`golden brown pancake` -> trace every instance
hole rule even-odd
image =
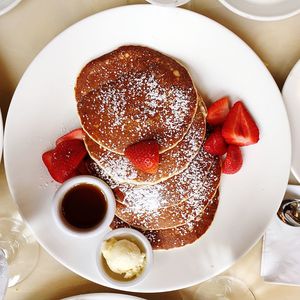
[[[205,152],[202,147],[206,128],[205,117],[205,107],[197,109],[202,101],[186,69],[174,59],[147,47],[135,46],[123,46],[88,63],[82,70],[78,77],[75,89],[78,112],[82,126],[87,135],[85,142],[90,155],[94,160],[89,162],[90,174],[104,179],[114,190],[117,202],[116,216],[110,227],[133,227],[142,232],[150,241],[154,249],[167,249],[184,246],[197,240],[208,228],[213,220],[218,203],[218,189],[221,169],[219,157],[215,157]],[[125,148],[137,142],[148,139],[156,139],[160,146],[160,164],[157,174],[146,174],[135,169],[124,155]]]
[[[149,208],[156,205],[160,207],[166,207],[178,204],[183,199],[192,197],[198,190],[200,185],[204,183],[208,175],[218,177],[220,170],[220,162],[218,158],[211,155],[206,152],[201,148],[196,156],[186,170],[158,184],[154,185],[137,186],[125,184],[114,184],[113,187],[119,189],[118,198],[119,196],[119,202],[127,206],[133,206],[139,200],[146,202],[149,206]]]
[[[165,250],[184,246],[190,244],[194,242],[202,236],[207,230],[211,224],[214,218],[218,205],[218,194],[212,200],[204,202],[203,205],[207,204],[205,208],[200,215],[196,218],[185,224],[181,226],[175,227],[169,229],[153,230],[146,230],[144,231],[133,227],[128,224],[117,217],[115,217],[110,227],[113,229],[128,227],[136,229],[142,232],[147,238],[150,242],[154,250],[163,249]]]
[[[205,152],[202,148],[198,154],[186,170],[179,174],[172,177],[165,181],[155,185],[147,186],[118,185],[112,181],[102,170],[94,166],[91,171],[93,175],[97,176],[109,182],[110,186],[114,189],[117,200],[116,216],[133,227],[144,229],[163,229],[170,228],[185,224],[186,221],[194,218],[202,212],[203,208],[203,201],[213,199],[219,184],[221,168],[220,163],[220,159]]]
[[[205,206],[202,204],[207,200],[212,199],[215,195],[219,184],[221,168],[219,158],[213,157],[214,160],[203,168],[203,162],[197,157],[184,172],[169,179],[170,183],[165,184],[166,181],[159,184],[159,187],[153,186],[138,189],[131,189],[126,195],[123,202],[127,201],[126,205],[118,201],[116,209],[116,216],[130,225],[137,228],[150,230],[165,229],[179,226],[185,224],[187,220],[191,220],[201,214]]]
[[[88,63],[82,70],[78,77],[75,91],[79,116],[84,129],[91,138],[102,147],[110,151],[123,155],[126,147],[142,140],[154,139],[158,141],[161,153],[176,146],[183,138],[187,132],[192,122],[197,109],[198,95],[191,78],[185,68],[175,60],[157,51],[142,46],[123,46]]]
[[[180,225],[174,226],[179,223],[173,223],[173,227],[165,229],[159,229],[153,230],[137,228],[125,222],[116,216],[115,217],[111,225],[112,228],[131,227],[141,231],[149,240],[151,242],[153,249],[169,249],[186,245],[192,243],[205,233],[213,220],[218,204],[218,194],[215,188],[208,188],[211,182],[214,186],[219,181],[220,171],[220,163],[219,158],[215,157],[213,164],[219,167],[213,167],[211,163],[206,173],[212,170],[215,170],[217,174],[210,173],[207,177],[207,183],[203,183],[206,188],[202,188],[202,194],[205,190],[208,196],[205,200],[203,196],[198,203],[198,206],[194,204],[194,209],[188,211],[192,214],[182,214],[186,217],[184,222]],[[89,168],[91,175],[97,176],[108,182],[111,187],[116,189],[117,186],[94,161],[90,161]],[[188,178],[192,186],[194,181],[197,177],[193,176]],[[177,203],[183,203],[186,201],[175,201],[175,203],[169,202],[165,207]],[[118,201],[117,205],[125,199],[121,197]],[[203,163],[207,158],[207,156],[203,157]],[[207,168],[207,165],[202,165],[202,167]],[[159,220],[159,215],[155,217]],[[115,194],[118,198],[119,193]],[[195,204],[198,202],[193,202],[189,202]],[[211,197],[215,192],[215,196]],[[163,202],[161,207],[164,207]]]
[[[198,110],[191,126],[184,138],[173,148],[161,154],[159,166],[157,173],[153,174],[149,174],[138,170],[132,164],[126,157],[107,150],[100,146],[87,136],[85,138],[85,144],[91,158],[110,176],[118,183],[129,183],[138,185],[149,184],[155,184],[165,180],[185,170],[199,151],[204,139],[206,130],[206,124],[202,106]]]

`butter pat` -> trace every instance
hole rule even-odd
[[[102,246],[102,254],[105,259],[108,266],[110,270],[118,274],[124,274],[124,279],[129,279],[140,274],[143,270],[146,264],[146,254],[142,252],[138,246],[133,242],[126,239],[122,239],[118,240],[114,238],[105,241]]]

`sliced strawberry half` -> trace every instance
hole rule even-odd
[[[245,146],[257,143],[259,139],[259,130],[253,119],[248,111],[242,102],[238,100],[234,105],[230,111],[223,125],[222,134],[224,138],[227,143],[239,146]]]
[[[54,150],[48,151],[43,154],[42,159],[48,170],[53,179],[61,183],[62,183],[66,180],[79,174],[77,168],[85,157],[87,152],[83,143],[81,140],[76,139],[74,140],[66,140],[59,143]]]
[[[233,145],[229,145],[227,150],[227,154],[225,160],[223,161],[222,172],[226,174],[233,174],[237,172],[241,169],[243,162],[242,154],[240,148],[237,146]]]
[[[51,151],[48,151],[44,153],[43,152],[42,159],[50,174],[53,178],[54,178],[51,173],[52,173],[52,158],[54,150],[49,150]],[[55,171],[54,169],[53,172]]]
[[[79,140],[83,140],[84,134],[84,132],[82,128],[77,128],[62,136],[56,140],[56,145],[57,145],[63,141],[79,139]]]
[[[132,145],[128,146],[125,151],[125,155],[136,168],[146,173],[153,174],[157,173],[159,162],[159,144],[154,140],[145,140]]]
[[[76,171],[76,170],[70,172],[70,171],[61,170],[56,167],[53,159],[54,151],[56,150],[53,150],[46,152],[42,155],[42,159],[50,174],[53,179],[58,182],[62,183],[66,180],[77,175],[78,175]]]
[[[222,155],[226,153],[227,149],[227,145],[222,135],[222,132],[220,127],[216,127],[213,131],[209,136],[205,142],[204,146],[204,150],[209,153],[213,155]]]
[[[208,108],[207,121],[210,125],[216,126],[217,125],[221,125],[225,120],[230,108],[229,98],[227,97],[223,97],[215,102]]]

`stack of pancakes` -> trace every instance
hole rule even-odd
[[[182,246],[193,242],[203,234],[212,222],[218,203],[218,188],[220,176],[220,159],[207,153],[202,148],[206,133],[206,108],[189,74],[183,66],[173,59],[149,48],[138,46],[123,46],[88,63],[79,74],[75,90],[78,111],[82,126],[86,133],[85,145],[93,161],[90,165],[90,173],[105,180],[115,191],[117,202],[116,216],[111,226],[115,228],[122,227],[132,227],[142,231],[150,241],[154,249],[167,249]],[[157,173],[149,174],[136,169],[123,154],[127,147],[140,141],[156,139],[160,147],[160,161]]]

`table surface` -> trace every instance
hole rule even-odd
[[[12,95],[24,71],[41,49],[55,36],[69,26],[81,19],[97,12],[110,8],[128,4],[144,3],[144,1],[122,0],[23,0],[15,9],[0,17],[0,104],[2,112],[5,118]],[[300,57],[300,15],[285,20],[274,22],[261,22],[245,19],[234,14],[226,9],[216,0],[195,0],[184,6],[184,7],[195,11],[211,18],[222,24],[234,32],[252,47],[264,62],[281,88],[290,70]],[[6,299],[10,300],[57,299],[83,293],[108,292],[112,290],[93,283],[73,273],[58,263],[45,251],[41,248],[39,263],[33,273],[24,281],[18,285],[9,289]],[[225,273],[242,279],[252,290],[258,300],[295,300],[300,298],[300,287],[295,287],[265,283],[260,276],[261,241]],[[0,216],[12,216],[17,214],[17,208],[12,199],[9,192],[2,163],[0,170]],[[156,294],[142,294],[139,296],[149,299],[190,299],[195,287],[180,291]]]

